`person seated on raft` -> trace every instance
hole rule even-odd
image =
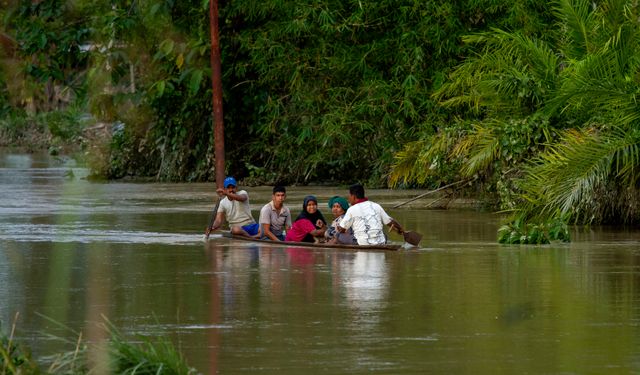
[[[396,229],[399,233],[403,232],[402,226],[394,219],[389,216],[379,204],[368,200],[366,196],[364,187],[360,184],[354,184],[349,187],[349,191],[348,200],[351,205],[337,227],[338,231],[344,233],[350,228],[353,228],[353,232],[359,245],[376,245],[385,244],[387,240],[382,227],[386,225]]]
[[[262,239],[265,239],[275,241],[284,241],[285,237],[284,232],[291,228],[291,216],[290,209],[284,203],[286,199],[286,187],[277,184],[273,189],[272,200],[261,208],[259,222],[261,226],[262,235]]]
[[[295,220],[290,230],[286,234],[285,241],[294,242],[315,242],[315,238],[323,238],[326,228],[326,221],[317,207],[317,197],[310,195],[305,197],[303,202],[302,211]]]
[[[249,198],[248,193],[244,190],[237,190],[237,183],[234,177],[228,176],[223,183],[223,189],[217,189],[217,193],[221,199],[219,202],[215,220],[209,231],[214,231],[220,228],[225,218],[228,221],[231,234],[257,238],[260,236],[260,225],[256,223],[251,213]]]
[[[353,234],[353,229],[349,228],[345,233],[342,233],[337,230],[337,227],[349,207],[347,200],[344,197],[334,196],[329,199],[328,205],[332,212],[334,219],[325,233],[325,239],[327,243],[334,244],[342,244],[357,245],[357,241]]]

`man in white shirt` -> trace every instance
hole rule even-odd
[[[211,230],[216,230],[221,226],[225,218],[229,224],[231,233],[237,235],[242,235],[248,237],[259,237],[260,233],[260,227],[256,222],[252,216],[249,202],[248,193],[244,190],[237,191],[237,181],[232,177],[227,177],[224,181],[224,189],[217,189],[217,192],[220,197],[224,196],[219,204],[215,220],[212,226]]]
[[[338,225],[338,231],[343,232],[352,227],[355,236],[359,245],[378,245],[386,243],[386,237],[383,231],[383,226],[388,225],[402,233],[402,228],[399,223],[389,216],[379,204],[369,201],[365,196],[364,187],[360,184],[355,184],[349,187],[348,201],[351,205]]]

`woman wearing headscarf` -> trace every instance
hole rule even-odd
[[[315,242],[315,237],[323,237],[326,229],[326,221],[317,206],[317,197],[310,195],[304,198],[301,212],[296,219],[291,228],[286,234],[285,241],[296,242]]]
[[[353,231],[350,227],[345,233],[341,233],[335,229],[343,217],[349,207],[347,200],[344,197],[334,196],[329,200],[328,205],[332,212],[334,219],[325,233],[325,238],[329,243],[346,244],[357,244],[357,241],[353,235]]]

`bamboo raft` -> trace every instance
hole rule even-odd
[[[403,246],[395,244],[371,245],[360,245],[338,244],[319,243],[301,242],[277,242],[273,241],[246,237],[225,232],[226,233],[222,233],[222,237],[238,240],[261,243],[284,246],[287,247],[305,247],[329,249],[347,249],[354,250],[377,251],[398,251]]]

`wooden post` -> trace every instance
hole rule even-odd
[[[215,154],[215,160],[216,184],[217,188],[222,188],[225,175],[225,161],[224,138],[223,112],[222,99],[221,66],[218,25],[218,0],[210,0],[210,22],[211,44],[211,66],[213,117],[213,127]]]

